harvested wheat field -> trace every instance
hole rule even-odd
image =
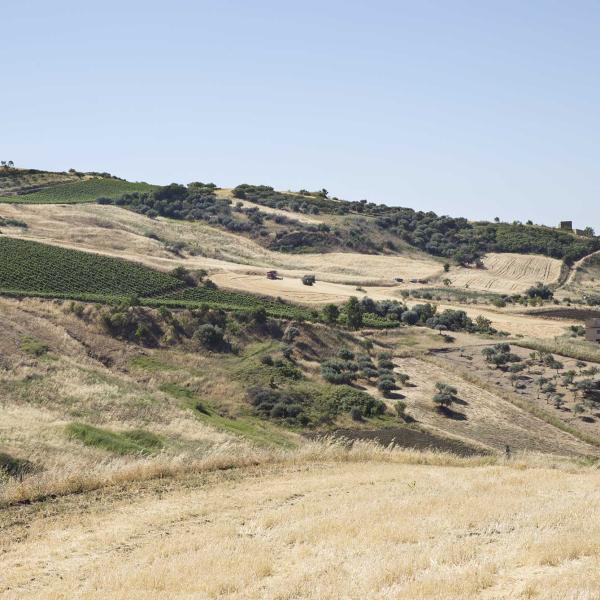
[[[576,319],[550,318],[545,318],[536,314],[535,310],[531,311],[514,312],[509,309],[496,309],[487,306],[483,307],[471,305],[440,303],[436,303],[439,310],[451,309],[456,310],[463,310],[473,319],[481,315],[491,320],[494,327],[499,330],[507,332],[512,335],[547,339],[565,334],[571,325],[581,324]]]
[[[552,284],[557,282],[559,278],[562,264],[560,260],[538,255],[529,255],[509,253],[488,253],[483,260],[484,269],[454,267],[448,275],[452,286],[489,292],[510,294],[521,293],[538,282],[546,284]]]
[[[5,510],[2,519],[5,534],[2,538],[3,565],[0,588],[3,598],[108,598],[123,599],[212,598],[340,598],[539,599],[597,598],[600,587],[600,474],[595,470],[532,456],[505,466],[489,464],[490,459],[463,459],[402,451],[387,451],[360,444],[353,454],[331,449],[313,449],[282,463],[135,483],[118,490],[113,488]]]
[[[250,293],[259,293],[266,296],[279,297],[292,302],[320,305],[327,303],[340,303],[346,301],[352,296],[361,297],[367,295],[371,298],[378,300],[392,298],[389,288],[381,287],[366,287],[358,291],[355,285],[331,282],[319,280],[312,286],[307,286],[303,284],[300,277],[284,276],[276,280],[267,280],[264,274],[258,274],[254,272],[240,272],[225,271],[212,275],[211,279],[220,287],[237,291],[242,291]]]

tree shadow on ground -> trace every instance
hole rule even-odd
[[[439,413],[447,418],[454,420],[467,420],[467,416],[463,413],[454,410],[448,407],[440,407],[438,410]]]

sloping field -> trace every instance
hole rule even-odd
[[[452,286],[490,292],[511,294],[516,293],[521,293],[538,282],[549,284],[556,283],[559,278],[562,264],[559,260],[539,255],[529,255],[509,253],[489,253],[484,259],[484,269],[466,268],[453,268],[447,276],[452,281]]]
[[[412,464],[410,453],[373,456],[367,451],[348,462],[325,453],[322,462],[299,459],[291,465],[241,469],[171,481],[163,480],[112,491],[78,495],[47,504],[18,507],[4,512],[2,541],[3,563],[0,592],[4,598],[110,598],[119,599],[218,598],[397,599],[434,598],[442,600],[479,598],[490,600],[596,598],[600,583],[600,474],[594,469],[509,466],[461,466],[459,459],[449,465]]]
[[[230,271],[223,271],[212,276],[212,280],[219,286],[229,289],[263,294],[305,304],[313,304],[320,305],[333,302],[337,303],[345,301],[352,296],[360,297],[366,295],[365,291],[361,292],[353,285],[318,280],[313,286],[303,285],[300,277],[286,277],[276,280],[267,280],[264,274],[258,274],[250,272],[243,273]],[[368,294],[371,298],[378,299],[389,298],[388,288],[380,288],[368,287]]]
[[[35,192],[16,196],[0,196],[0,202],[32,204],[73,204],[87,202],[93,202],[100,197],[117,198],[126,193],[150,191],[157,187],[144,183],[135,183],[116,179],[104,178],[90,178],[85,180],[51,186]]]
[[[407,412],[419,422],[441,431],[451,429],[452,433],[469,441],[483,443],[498,451],[502,451],[508,443],[513,450],[525,450],[559,454],[600,454],[598,449],[560,430],[519,408],[502,398],[466,381],[452,371],[450,364],[448,370],[435,364],[415,358],[395,359],[399,371],[409,374],[414,387],[407,387],[402,390],[407,406]],[[437,411],[432,400],[437,382],[447,383],[457,388],[459,401],[453,408],[453,414],[446,416]]]
[[[581,324],[575,319],[556,319],[537,316],[535,310],[530,313],[520,312],[516,309],[512,312],[506,309],[481,308],[476,306],[459,304],[437,303],[438,310],[451,309],[463,310],[473,319],[481,315],[491,320],[493,326],[499,330],[515,335],[537,338],[552,338],[565,334],[570,326]]]
[[[83,206],[0,206],[0,216],[24,220],[30,226],[18,236],[116,255],[167,270],[180,263],[193,268],[203,268],[247,271],[248,265],[268,269],[276,268],[291,276],[299,277],[308,272],[316,273],[319,278],[327,281],[377,284],[392,283],[395,276],[407,279],[431,277],[442,272],[441,264],[428,256],[417,253],[400,256],[365,255],[354,253],[300,254],[285,254],[271,251],[248,239],[203,224],[161,219],[152,220],[142,215],[112,206],[93,205]],[[177,257],[165,250],[165,245],[143,235],[151,232],[167,242],[184,242],[196,256]]]
[[[177,440],[174,451],[180,454],[187,443],[193,451],[231,438],[200,423],[189,410],[185,410],[173,398],[150,389],[146,382],[139,384],[131,373],[130,360],[140,352],[137,347],[109,337],[55,303],[35,300],[18,301],[0,298],[0,396],[2,400],[2,417],[0,421],[0,451],[30,461],[46,470],[42,477],[52,478],[52,473],[91,473],[97,466],[111,457],[109,453],[68,440],[64,432],[65,426],[71,421],[84,419],[100,426],[117,430],[140,428],[149,429],[167,439],[171,437]],[[30,339],[47,349],[47,353],[36,358],[23,342]],[[111,370],[105,364],[119,367]],[[131,457],[133,463],[138,457]]]

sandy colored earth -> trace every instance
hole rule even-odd
[[[518,314],[509,310],[486,308],[470,305],[438,303],[438,310],[451,309],[458,309],[463,310],[473,319],[480,315],[491,320],[493,326],[499,330],[515,335],[545,339],[563,335],[571,325],[581,325],[579,321],[564,319],[551,319],[523,313]]]
[[[300,279],[287,277],[277,280],[267,280],[264,276],[251,273],[223,272],[211,276],[215,283],[223,288],[267,295],[301,303],[318,305],[343,302],[352,296],[361,297],[366,295],[375,300],[395,299],[405,301],[400,295],[403,287],[363,286],[360,292],[355,286],[321,281],[317,280],[313,286],[304,286]],[[474,305],[456,303],[456,304],[434,302],[440,310],[450,309],[463,310],[473,319],[483,316],[491,320],[494,327],[513,335],[543,338],[552,338],[564,334],[570,326],[578,324],[576,320],[551,319],[525,314],[518,314],[507,309],[496,309]],[[412,306],[426,301],[408,300],[407,305]]]

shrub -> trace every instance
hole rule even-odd
[[[26,474],[34,470],[34,464],[25,459],[19,459],[5,453],[0,453],[0,482],[6,477],[22,478]]]
[[[363,367],[365,368],[361,368],[360,373],[363,378],[368,379],[372,379],[378,376],[378,372],[375,368],[369,367]]]
[[[407,407],[406,403],[400,400],[397,400],[394,404],[394,408],[398,417],[405,419],[406,415],[406,411],[405,413]]]
[[[327,382],[338,385],[348,384],[356,379],[356,374],[350,371],[336,368],[328,364],[323,364],[321,367],[321,374]]]
[[[379,369],[385,370],[389,370],[389,371],[393,370],[395,365],[394,364],[391,360],[386,360],[385,358],[384,360],[380,360],[378,361],[378,365]]]
[[[346,413],[352,411],[353,408],[360,410],[362,416],[369,417],[384,414],[386,409],[385,403],[360,390],[357,390],[347,385],[341,385],[331,389],[323,399],[323,403],[326,404],[331,414]]]
[[[261,363],[268,366],[273,366],[273,359],[271,355],[262,355],[260,359]]]
[[[484,355],[486,362],[492,364],[497,368],[505,365],[509,363],[521,362],[521,358],[517,355],[511,352],[510,344],[502,343],[494,345],[493,347],[487,347],[482,350],[482,354]]]
[[[323,315],[326,322],[330,324],[335,324],[339,317],[339,308],[334,304],[327,304],[323,309]]]
[[[440,382],[436,383],[436,392],[433,397],[433,402],[440,407],[449,407],[456,399],[457,389],[450,385],[443,383]]]
[[[39,357],[45,355],[49,350],[48,345],[30,336],[24,336],[20,342],[20,347],[22,351],[32,356]]]
[[[394,381],[387,379],[380,379],[377,384],[377,388],[385,395],[387,395],[396,388]]]
[[[203,347],[212,350],[218,349],[224,343],[224,332],[220,327],[207,323],[198,327],[192,337],[194,341]]]
[[[351,417],[353,421],[359,422],[363,420],[363,416],[361,410],[357,407],[353,407],[350,412]]]
[[[536,285],[529,288],[526,293],[531,298],[540,298],[543,300],[545,300],[553,298],[553,292],[550,287],[542,283],[537,283]]]
[[[363,312],[360,303],[356,297],[352,296],[348,301],[345,306],[346,318],[348,326],[352,329],[357,329],[361,327],[363,323]]]
[[[278,390],[258,386],[250,388],[247,392],[247,399],[259,415],[265,418],[284,420],[291,425],[305,425],[309,423],[309,418],[306,414],[305,410],[308,399],[302,394],[298,392]]]
[[[400,381],[401,385],[405,385],[410,379],[410,377],[408,374],[404,373],[397,373],[396,376],[396,378]]]
[[[114,337],[125,339],[148,346],[155,346],[162,335],[162,331],[153,317],[151,312],[138,306],[133,306],[129,303],[135,300],[131,298],[129,302],[105,309],[100,314],[100,321],[105,331]]]
[[[266,323],[267,317],[266,309],[263,307],[258,307],[251,312],[251,317],[253,321],[257,324],[261,325]]]
[[[172,270],[169,274],[173,277],[182,281],[191,286],[195,286],[196,284],[195,280],[191,274],[186,268],[182,266],[178,266]]]
[[[415,325],[419,320],[419,315],[416,311],[412,310],[408,310],[404,312],[403,311],[401,318],[402,322],[403,322],[408,325]]]
[[[301,334],[300,333],[299,329],[295,327],[290,325],[286,329],[282,338],[285,343],[292,343],[296,337],[297,337]]]
[[[331,383],[338,384],[345,384],[350,383],[355,380],[357,376],[358,366],[354,362],[337,358],[339,359],[331,359],[321,364],[321,373],[325,380]]]

